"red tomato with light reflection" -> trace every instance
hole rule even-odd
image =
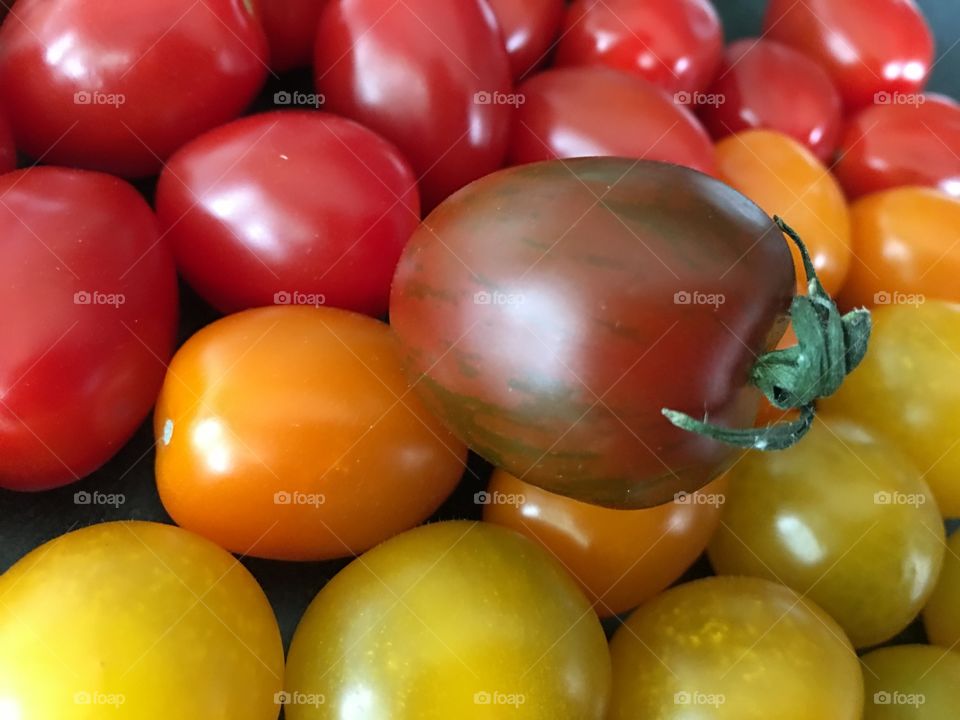
[[[164,234],[172,244],[180,272],[202,297],[224,313],[271,304],[326,304],[377,316],[386,313],[391,278],[402,248],[419,221],[419,203],[415,175],[397,149],[377,134],[349,120],[324,112],[284,111],[251,116],[217,128],[188,144],[172,157],[158,182],[156,204]]]
[[[396,143],[420,178],[421,195],[425,208],[432,208],[453,191],[501,167],[509,135],[511,75],[509,62],[493,12],[484,0],[441,2],[434,0],[338,0],[327,5],[322,13],[315,48],[315,76],[319,91],[325,95],[327,109],[358,121]]]
[[[521,79],[542,65],[550,51],[559,32],[565,9],[564,0],[489,0],[495,14],[508,55],[514,79]]]
[[[698,104],[699,114],[706,128],[716,140],[748,129],[768,129],[783,133],[806,145],[821,161],[829,162],[839,142],[842,124],[842,105],[840,96],[830,77],[820,65],[791,47],[771,40],[751,38],[732,43],[725,52],[723,65],[716,79],[706,92],[705,102]]]
[[[262,22],[267,38],[270,50],[270,67],[277,72],[281,72],[311,65],[316,31],[321,11],[328,0],[262,0],[260,5]]]
[[[154,214],[133,187],[118,179],[104,174],[51,167],[37,167],[0,176],[0,396],[0,487],[21,490],[38,490],[63,485],[91,473],[108,460],[134,432],[155,402],[173,346],[176,325],[177,289],[173,261],[161,238]]]
[[[691,167],[706,173],[712,173],[714,168],[713,148],[709,137],[696,118],[684,107],[675,103],[659,88],[644,80],[621,72],[599,67],[556,68],[539,74],[519,86],[516,93],[525,100],[517,109],[512,132],[509,160],[512,165],[551,159],[590,156],[619,156],[663,161]]]

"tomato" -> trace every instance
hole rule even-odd
[[[960,703],[960,653],[922,645],[903,645],[875,650],[861,657],[865,687],[865,705],[864,720],[949,720],[955,717]]]
[[[312,63],[316,30],[321,12],[328,0],[264,0],[261,4],[262,23],[268,42],[270,53],[270,67],[275,71],[280,72],[308,66]]]
[[[156,465],[158,488],[164,506],[177,523],[243,555],[290,560],[314,560],[355,554],[426,519],[452,491],[462,473],[467,451],[408,393],[395,340],[385,324],[363,316],[329,308],[284,307],[256,309],[223,318],[196,334],[175,354],[153,420],[158,443]]]
[[[484,0],[437,3],[433,0],[340,0],[327,4],[321,17],[315,49],[315,75],[318,89],[325,94],[326,108],[357,120],[397,144],[420,178],[421,197],[429,209],[455,190],[501,166],[506,151],[512,106],[510,65],[494,15]]]
[[[0,174],[8,172],[16,168],[17,160],[16,149],[10,126],[3,114],[0,112]]]
[[[857,260],[852,265],[843,289],[842,302],[848,306],[868,306],[904,302],[922,302],[927,298],[960,301],[960,286],[956,280],[960,272],[960,244],[954,241],[960,230],[960,200],[929,188],[906,187],[865,196],[851,206],[853,252]]]
[[[709,0],[575,0],[568,8],[557,52],[557,65],[586,65],[601,64],[637,74],[672,94],[702,92],[716,75],[723,50],[723,32],[717,12]]]
[[[273,112],[241,119],[205,134],[177,152],[162,173],[157,190],[157,210],[165,235],[172,242],[179,270],[203,298],[224,312],[277,303],[295,304],[305,299],[379,316],[387,310],[390,283],[399,254],[419,220],[419,203],[414,174],[396,148],[374,133],[344,118],[317,112]]]
[[[283,651],[277,622],[262,590],[246,569],[221,548],[178,528],[151,522],[120,522],[96,525],[68,533],[29,553],[0,578],[0,706],[5,718],[39,720],[83,720],[112,717],[145,720],[227,717],[237,720],[274,720],[279,713],[274,694],[282,688]]]
[[[821,64],[830,74],[848,110],[854,110],[872,103],[884,94],[911,94],[923,90],[934,59],[934,39],[925,18],[913,0],[803,0],[770,0],[764,17],[763,28],[765,37],[793,46]]]
[[[960,643],[960,532],[954,532],[949,539],[943,567],[936,587],[923,612],[923,619],[927,634],[931,642],[954,650]]]
[[[514,529],[538,542],[560,561],[584,590],[601,617],[623,613],[659,593],[679,578],[704,550],[710,537],[718,525],[726,484],[722,477],[696,493],[683,493],[671,502],[654,508],[629,511],[604,508],[555,495],[497,469],[484,496],[484,520]]]
[[[685,108],[672,102],[662,91],[646,81],[604,67],[551,69],[534,76],[518,87],[517,94],[524,99],[517,109],[511,139],[509,158],[511,165],[550,159],[609,155],[657,160],[684,165],[709,173],[713,171],[712,147],[708,136],[694,116]]]
[[[18,0],[17,10],[0,29],[0,102],[7,111],[19,147],[30,156],[49,162],[79,166],[132,177],[155,174],[169,155],[187,140],[240,114],[257,93],[266,75],[266,39],[248,0],[154,0],[131,11],[129,0],[99,0],[93,13],[87,0]]]
[[[908,185],[918,185],[936,187],[953,196],[960,197],[960,158],[955,149],[960,147],[960,105],[951,99],[934,95],[921,95],[911,104],[883,104],[866,109],[851,120],[845,129],[835,172],[849,197],[856,198],[866,194]]]
[[[112,457],[134,432],[154,404],[173,345],[177,314],[177,290],[173,260],[160,238],[155,216],[137,192],[123,181],[103,174],[40,166],[0,176],[0,355],[0,487],[21,490],[38,490],[66,484],[92,472]]]
[[[820,407],[827,413],[845,416],[873,429],[911,457],[932,490],[944,517],[960,517],[960,417],[956,410],[960,403],[960,388],[955,379],[960,376],[960,306],[933,301],[918,305],[899,304],[876,308],[874,312],[874,331],[870,348],[862,364],[834,396],[821,400]]]
[[[806,244],[821,282],[829,293],[836,293],[841,287],[851,264],[850,218],[843,192],[826,167],[800,143],[778,132],[762,130],[744,132],[721,140],[716,147],[718,177],[750,198],[768,213],[781,215],[801,236]],[[795,247],[791,244],[797,274],[798,292],[802,294],[806,285],[801,258]]]
[[[704,102],[698,104],[699,113],[706,127],[714,138],[720,139],[734,133],[752,129],[768,129],[783,133],[802,143],[824,163],[830,162],[840,139],[842,121],[840,96],[828,74],[819,64],[789,46],[763,38],[750,38],[734,42],[726,49],[722,66],[716,79],[705,93]]]
[[[333,717],[406,720],[436,720],[510,717],[549,720],[597,720],[603,718],[609,696],[610,666],[604,634],[586,599],[565,572],[542,549],[518,534],[487,523],[455,522],[434,523],[396,536],[351,563],[328,583],[309,606],[296,631],[288,655],[286,687],[291,703],[285,710],[289,720]],[[310,705],[308,699],[323,697],[325,703]]]
[[[755,578],[710,577],[673,588],[638,608],[615,634],[610,646],[613,665],[613,695],[608,720],[709,718],[713,720],[860,720],[862,707],[862,680],[857,658],[839,626],[820,609],[786,587]]]
[[[521,79],[542,65],[553,46],[559,31],[565,10],[564,0],[525,0],[521,3],[514,0],[489,0],[496,17],[509,58],[512,74],[515,79]]]
[[[601,505],[633,509],[661,504],[708,483],[732,457],[728,446],[674,427],[660,414],[663,407],[708,414],[712,420],[740,427],[752,424],[757,411],[757,394],[744,387],[755,356],[775,344],[784,330],[783,316],[796,284],[791,259],[779,230],[761,210],[728,186],[684,167],[616,158],[586,158],[516,167],[486,177],[451,197],[417,229],[401,256],[391,293],[391,325],[402,343],[417,392],[463,441],[498,467],[552,492]]]

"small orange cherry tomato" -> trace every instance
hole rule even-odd
[[[802,238],[812,258],[818,275],[825,289],[833,295],[841,288],[851,262],[850,218],[842,190],[827,168],[802,144],[781,133],[764,130],[752,130],[729,136],[716,143],[717,177],[754,200],[767,214],[781,216]],[[805,293],[805,273],[796,247],[790,242],[798,280],[798,292]]]
[[[179,525],[210,538],[231,551],[272,559],[315,560],[356,554],[422,521],[449,495],[461,476],[467,452],[409,391],[393,335],[385,324],[358,314],[327,308],[285,306],[254,309],[223,318],[201,330],[186,342],[171,362],[155,415],[158,489],[165,508]]]
[[[484,496],[484,520],[514,529],[540,543],[563,564],[584,590],[600,616],[609,616],[629,610],[664,590],[680,577],[705,549],[718,524],[727,483],[723,475],[695,493],[680,493],[673,502],[652,508],[636,510],[616,510],[593,505],[555,494],[522,481],[502,470],[496,470]]]

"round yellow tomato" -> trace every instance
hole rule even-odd
[[[66,534],[32,551],[0,577],[0,716],[5,720],[170,720],[174,718],[229,718],[233,720],[275,720],[280,712],[276,697],[282,686],[283,652],[277,621],[258,583],[236,559],[210,542],[177,527],[149,522],[117,522],[96,525]]]
[[[366,316],[330,308],[283,306],[250,310],[220,319],[191,337],[172,359],[155,414],[157,486],[165,507],[176,522],[238,553],[275,559],[316,560],[355,554],[428,518],[455,487],[463,471],[467,451],[409,391],[395,339],[388,326]]]
[[[960,653],[925,645],[902,645],[882,648],[866,654],[861,658],[865,688],[864,720],[956,720],[960,711]]]
[[[924,623],[930,642],[949,648],[960,648],[960,531],[955,531],[948,541],[943,567],[936,587],[928,602],[923,614]]]
[[[770,215],[780,215],[802,238],[810,254],[819,277],[826,290],[833,295],[841,289],[851,263],[850,217],[843,192],[827,168],[804,146],[786,135],[771,130],[750,130],[721,139],[716,145],[717,174],[719,178],[751,199]],[[805,293],[805,275],[799,253],[791,241],[790,247],[794,257],[799,293]]]

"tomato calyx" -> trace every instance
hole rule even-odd
[[[810,430],[815,414],[816,399],[836,393],[847,375],[857,367],[865,355],[872,327],[870,311],[858,308],[842,316],[833,300],[822,286],[805,245],[797,233],[779,217],[774,217],[775,223],[797,246],[802,258],[807,279],[807,295],[794,296],[790,309],[790,316],[798,342],[794,346],[765,353],[759,357],[750,372],[750,383],[759,389],[773,406],[782,410],[799,409],[799,419],[758,428],[728,428],[708,423],[706,418],[698,420],[684,413],[664,408],[661,413],[676,427],[738,447],[761,450],[781,450],[793,446]]]

